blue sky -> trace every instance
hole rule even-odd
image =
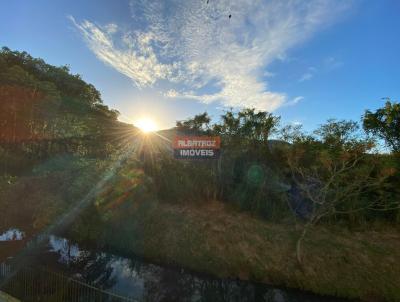
[[[163,1],[130,0],[122,1],[43,1],[28,1],[16,0],[0,2],[0,45],[19,50],[24,50],[55,65],[70,65],[72,72],[81,74],[84,80],[95,85],[101,92],[105,103],[121,112],[121,119],[136,120],[145,116],[153,117],[161,128],[172,126],[177,119],[183,119],[206,110],[216,118],[226,108],[254,107],[274,112],[282,116],[283,123],[302,123],[309,131],[331,117],[359,120],[365,109],[374,109],[383,105],[382,96],[398,100],[400,93],[400,1],[295,1],[211,0]]]

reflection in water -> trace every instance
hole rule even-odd
[[[43,252],[38,260],[42,264],[82,281],[92,284],[99,288],[115,292],[123,296],[128,296],[141,301],[254,301],[294,302],[301,301],[340,301],[337,299],[317,296],[297,291],[272,288],[265,285],[234,280],[212,278],[190,273],[186,271],[163,267],[145,262],[141,260],[124,258],[100,251],[91,251],[80,249],[78,245],[70,243],[67,239],[50,236],[47,250]]]
[[[49,239],[49,251],[57,253],[60,256],[59,261],[63,263],[69,263],[72,261],[70,260],[75,261],[80,257],[82,253],[77,245],[70,243],[67,239],[63,238],[59,238],[52,235],[51,235]]]
[[[12,241],[21,240],[25,237],[25,233],[15,228],[13,228],[6,231],[2,234],[0,236],[0,241]]]

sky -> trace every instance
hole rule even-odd
[[[57,66],[68,65],[73,73],[80,74],[84,80],[94,85],[101,92],[104,103],[120,112],[122,121],[135,121],[143,117],[153,118],[161,129],[171,127],[175,122],[206,111],[216,120],[225,110],[249,107],[272,112],[282,117],[282,124],[302,124],[305,130],[311,131],[330,118],[359,120],[366,109],[373,110],[383,105],[383,97],[400,100],[400,1],[325,0],[291,1],[273,0],[190,0],[180,1],[158,0],[125,0],[113,1],[99,0],[79,1],[63,0],[9,1],[1,0],[0,5],[0,46],[27,52]]]

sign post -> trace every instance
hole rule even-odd
[[[173,143],[174,157],[177,159],[218,159],[220,155],[220,137],[218,136],[213,137],[205,136],[175,136]]]

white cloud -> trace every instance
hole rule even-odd
[[[298,96],[296,97],[290,101],[287,102],[286,105],[295,105],[297,104],[305,98],[302,96]]]
[[[266,70],[263,75],[265,76],[263,77],[267,77],[270,78],[275,76],[275,74]]]
[[[338,14],[348,6],[348,2],[328,0],[294,1],[229,0],[203,1],[198,0],[172,1],[139,0],[130,2],[133,20],[131,29],[123,32],[114,24],[100,26],[88,21],[77,22],[71,17],[72,21],[79,30],[90,48],[98,58],[133,80],[138,87],[151,86],[160,81],[166,80],[171,89],[163,94],[169,97],[194,99],[205,103],[220,102],[227,107],[254,107],[260,110],[274,110],[287,102],[286,94],[271,91],[265,79],[267,66],[275,60],[285,58],[288,50],[309,38],[315,31],[333,21]]]
[[[171,89],[169,90],[165,93],[164,94],[165,97],[174,98],[182,96],[176,91],[177,90]]]
[[[99,59],[111,66],[123,74],[134,80],[138,87],[149,86],[153,84],[158,80],[168,78],[172,73],[173,65],[169,64],[163,64],[159,62],[154,51],[150,45],[152,38],[152,34],[139,32],[125,33],[121,39],[125,45],[120,49],[114,44],[113,37],[117,29],[113,24],[109,24],[102,27],[94,24],[88,21],[84,21],[78,24],[73,17],[70,17],[71,20],[80,31],[90,48]],[[131,48],[131,44],[136,46]]]
[[[104,26],[104,28],[108,34],[113,34],[117,32],[118,28],[119,27],[115,24],[113,23],[109,23],[111,24],[106,24],[108,25]]]
[[[308,72],[306,72],[299,78],[299,82],[302,82],[307,81],[313,78],[317,70],[317,69],[313,67],[309,67],[307,71]]]

